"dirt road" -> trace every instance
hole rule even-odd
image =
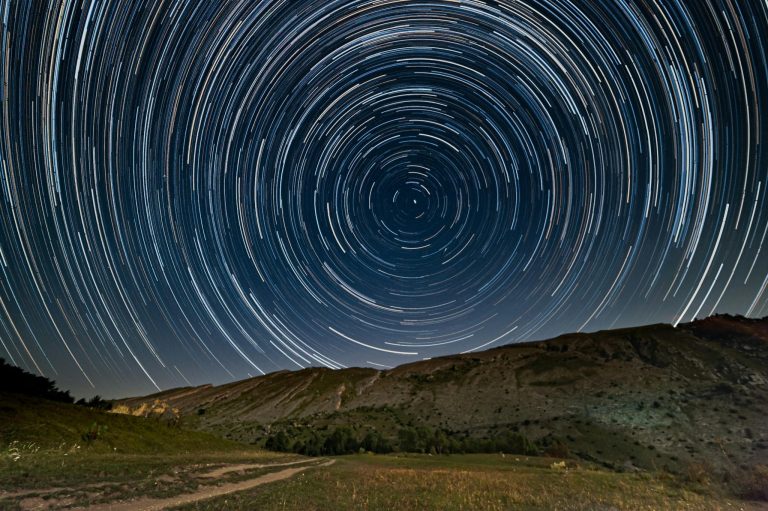
[[[261,485],[290,478],[295,475],[308,469],[329,466],[336,460],[329,460],[324,462],[283,469],[242,481],[205,486],[193,492],[166,498],[141,498],[134,500],[123,500],[116,502],[99,504],[88,507],[72,508],[73,511],[158,511],[173,507],[192,503],[233,493],[252,489]],[[242,464],[226,466],[201,476],[208,479],[214,478],[218,479],[229,473],[258,468],[278,467],[303,463],[304,459],[300,461],[276,464]],[[50,501],[46,503],[40,502],[45,507],[28,506],[22,506],[26,509],[50,509]],[[30,504],[39,499],[30,500]],[[66,505],[65,501],[60,503]]]

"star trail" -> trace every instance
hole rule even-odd
[[[563,333],[657,322],[681,323],[716,312],[768,316],[768,136],[768,0],[245,1],[207,2],[114,0],[106,2],[0,0],[2,101],[0,111],[0,356],[80,393],[112,396],[306,367],[389,366],[448,353],[466,352]]]

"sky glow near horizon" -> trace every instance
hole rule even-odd
[[[39,2],[0,0],[0,77],[0,358],[54,379],[77,394],[127,395],[175,386],[225,381],[311,365],[387,367],[423,358],[582,331],[658,322],[680,323],[716,312],[768,316],[768,135],[768,2],[737,0],[306,1],[183,2],[179,1]]]

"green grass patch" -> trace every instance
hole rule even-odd
[[[38,450],[66,450],[77,447],[91,451],[127,453],[172,453],[237,449],[237,444],[206,433],[185,430],[156,420],[117,414],[86,407],[9,394],[0,394],[0,448],[7,447],[13,442],[35,445]]]

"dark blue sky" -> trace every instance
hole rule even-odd
[[[386,367],[422,358],[575,332],[654,322],[683,322],[718,311],[757,316],[768,315],[767,201],[768,3],[751,0],[610,0],[427,1],[33,2],[6,0],[0,3],[2,100],[0,114],[0,357],[54,379],[77,394],[127,395],[180,385],[219,382],[308,365]]]

